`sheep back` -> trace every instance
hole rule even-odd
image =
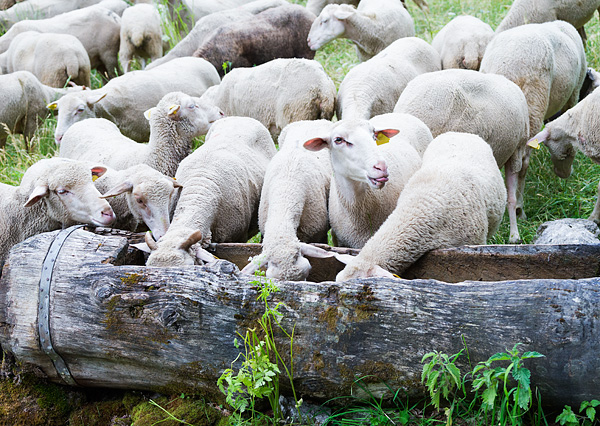
[[[223,79],[220,85],[216,86],[202,98],[210,101],[222,109],[226,115],[245,116],[255,118],[268,128],[274,138],[277,138],[282,129],[291,122],[303,120],[331,119],[334,112],[336,91],[334,83],[317,61],[306,59],[291,58],[293,59],[276,59],[264,64],[250,68],[237,68],[228,73]]]
[[[585,52],[581,39],[572,25],[562,21],[554,21],[541,24],[532,24],[524,25],[499,33],[491,41],[482,60],[480,71],[484,73],[500,74],[517,84],[524,93],[528,103],[530,122],[530,135],[532,136],[540,130],[544,120],[575,105],[587,71]]]

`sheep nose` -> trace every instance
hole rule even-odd
[[[59,144],[60,144],[61,140],[62,142],[63,135],[56,135],[55,138],[56,143]]]
[[[379,171],[383,174],[387,175],[388,174],[387,170],[387,166],[385,162],[386,161],[380,160],[372,167],[375,169]]]
[[[107,205],[101,212],[102,219],[107,223],[105,224],[110,224],[114,222],[116,218],[114,213],[111,207]]]

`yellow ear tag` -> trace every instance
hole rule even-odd
[[[376,139],[376,143],[377,145],[381,145],[389,142],[390,140],[390,138],[380,132],[377,137]]]
[[[396,274],[391,274],[396,278],[402,279],[401,278],[400,276]]]
[[[169,108],[169,115],[176,115],[178,112],[180,108],[180,105],[178,105],[174,104],[176,105],[171,105]]]
[[[540,149],[540,145],[538,140],[537,138],[532,140],[531,140],[527,142],[527,145],[535,149]]]
[[[57,104],[54,102],[49,104],[48,103],[47,108],[51,110],[55,110],[57,108]]]
[[[92,175],[92,181],[95,182],[99,177],[98,175]]]

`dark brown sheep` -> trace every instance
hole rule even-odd
[[[204,58],[212,63],[222,77],[228,69],[238,67],[248,67],[261,64],[277,58],[314,58],[315,52],[310,49],[306,40],[315,15],[300,6],[291,4],[269,9],[243,20],[221,26],[212,33],[195,52],[192,56]]]

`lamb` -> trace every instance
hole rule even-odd
[[[544,23],[523,25],[497,34],[490,42],[481,63],[480,71],[484,73],[500,74],[517,84],[524,93],[528,103],[530,122],[530,137],[536,134],[541,128],[544,120],[551,117],[560,111],[573,107],[578,101],[579,93],[586,75],[587,67],[584,46],[574,27],[562,20]]]
[[[515,83],[500,75],[483,73],[471,70],[457,69],[448,69],[418,76],[408,84],[398,100],[394,112],[411,114],[422,120],[430,129],[434,138],[445,132],[453,131],[477,134],[490,144],[497,162],[497,166],[505,168],[506,182],[508,193],[508,209],[510,224],[510,242],[515,243],[520,240],[516,217],[522,213],[522,191],[528,164],[526,158],[529,129],[529,119],[527,102],[523,93]]]
[[[22,70],[31,71],[43,84],[53,87],[62,88],[70,81],[78,85],[90,87],[91,65],[88,55],[84,47],[77,38],[69,34],[41,33],[33,31],[27,31],[17,35],[12,41],[8,50],[0,55],[0,67],[4,74]]]
[[[213,32],[194,53],[193,56],[207,59],[219,72],[222,77],[227,69],[239,67],[249,67],[262,64],[277,58],[314,58],[314,52],[306,45],[306,38],[315,16],[303,7],[295,4],[288,4],[282,6],[271,8],[242,20],[223,25]]]
[[[440,56],[433,47],[423,40],[416,37],[406,37],[395,41],[372,58],[355,66],[345,76],[338,90],[336,106],[336,114],[338,119],[349,118],[359,118],[368,119],[374,116],[392,112],[399,97],[408,82],[418,75],[426,72],[439,71],[441,67]]]
[[[94,5],[100,2],[100,0],[63,0],[59,1],[53,0],[28,0],[16,3],[12,1],[13,5],[9,8],[0,12],[0,26],[5,30],[9,29],[14,24],[22,20],[33,19],[42,19],[54,17],[54,16],[82,8]]]
[[[362,0],[357,8],[344,4],[339,5],[335,4],[327,5],[313,22],[308,35],[307,42],[311,49],[316,51],[333,39],[342,37],[351,40],[356,46],[358,57],[362,62],[369,59],[399,38],[416,36],[413,19],[399,0]]]
[[[147,261],[147,266],[178,266],[209,262],[214,259],[203,247],[212,242],[246,242],[251,233],[256,231],[257,212],[260,194],[267,165],[276,152],[274,144],[266,128],[255,119],[244,117],[228,117],[216,122],[208,133],[204,144],[181,162],[176,174],[176,179],[183,187],[171,224],[166,234],[156,243],[147,236],[146,241],[153,251]]]
[[[361,248],[376,231],[394,209],[399,195],[408,179],[421,166],[421,158],[413,147],[405,140],[397,138],[378,147],[377,139],[380,144],[399,133],[397,129],[377,129],[366,120],[356,119],[339,120],[329,132],[325,132],[322,136],[307,140],[303,145],[307,149],[315,151],[328,148],[330,152],[332,166],[334,174],[331,184],[328,209],[332,232],[339,245],[347,247]]]
[[[211,33],[221,26],[227,24],[245,19],[271,8],[287,4],[286,0],[256,0],[241,6],[212,13],[199,19],[190,32],[165,55],[149,64],[146,69],[150,69],[156,66],[178,57],[191,56],[203,43]]]
[[[598,126],[598,117],[600,117],[600,110],[598,106],[600,102],[600,90],[595,90],[576,105],[554,120],[546,124],[545,128],[533,137],[528,144],[536,149],[540,143],[544,143],[550,152],[555,174],[564,179],[568,178],[572,172],[572,166],[577,150],[579,150],[596,163],[600,163],[600,126]],[[600,201],[597,201],[589,219],[600,224]],[[598,192],[600,198],[600,184]]]
[[[158,10],[151,4],[137,4],[126,9],[123,13],[121,21],[120,38],[119,59],[125,73],[131,71],[131,64],[134,57],[140,58],[141,68],[144,69],[147,59],[153,61],[161,57],[163,53],[161,19]]]
[[[584,26],[593,16],[594,12],[600,8],[600,0],[551,0],[543,2],[539,2],[535,0],[515,0],[512,5],[507,14],[496,29],[497,33],[519,26],[527,24],[540,23],[560,20],[568,22],[576,28],[584,41],[586,40]]]
[[[350,4],[356,7],[359,3],[359,0],[308,0],[306,3],[306,8],[317,16],[318,16],[324,7],[329,4]],[[427,11],[429,10],[426,0],[414,0],[416,5],[421,9]],[[404,7],[406,7],[405,0],[401,0]]]
[[[483,244],[497,231],[505,209],[507,194],[491,148],[483,139],[474,134],[449,132],[436,137],[430,144],[423,158],[423,164],[407,183],[399,198],[395,209],[373,237],[364,246],[358,256],[348,261],[347,266],[335,277],[338,282],[374,276],[391,276],[390,272],[399,274],[429,250],[472,244]]]
[[[494,30],[488,24],[473,16],[467,15],[463,16],[458,16],[453,19],[440,30],[433,39],[431,45],[439,52],[442,62],[442,69],[457,68],[479,70],[482,58],[486,48],[489,42],[494,35]]]
[[[422,157],[428,145],[433,139],[432,133],[425,123],[416,117],[409,114],[397,113],[387,113],[372,117],[369,121],[374,127],[382,129],[391,128],[398,130],[399,134],[392,138],[404,139],[416,150],[420,157]]]
[[[165,234],[170,224],[170,212],[174,209],[181,185],[176,181],[145,164],[138,164],[123,170],[108,168],[104,175],[94,181],[94,185],[103,196],[100,197],[108,200],[116,217],[116,221],[111,225],[115,228],[124,229],[135,232],[143,223],[149,228],[153,236],[157,240]]]
[[[336,91],[334,83],[317,61],[297,58],[274,60],[252,68],[237,68],[227,73],[220,84],[209,89],[201,98],[208,101],[221,108],[226,115],[245,116],[256,118],[268,129],[275,140],[283,128],[291,122],[303,120],[331,119],[334,113]]]
[[[5,34],[0,37],[0,53],[5,52],[16,35],[26,31],[36,31],[44,33],[56,33],[69,34],[78,38],[85,48],[89,56],[91,67],[109,78],[116,77],[120,71],[118,61],[118,54],[120,39],[120,18],[117,14],[106,8],[99,5],[95,5],[62,14],[46,19],[21,21],[12,26]]]
[[[329,155],[325,152],[311,152],[303,148],[302,143],[314,135],[329,131],[334,124],[330,121],[326,120],[293,122],[284,128],[279,140],[279,150],[268,165],[261,194],[258,216],[260,231],[263,237],[262,253],[256,257],[241,272],[252,275],[259,267],[266,268],[266,276],[271,278],[302,281],[307,279],[312,266],[305,256],[320,257],[333,255],[305,242],[327,242],[327,233],[329,228],[327,207],[332,170]]]
[[[100,176],[106,171],[104,167],[88,166],[84,163],[68,159],[51,158],[41,160],[30,167],[23,176],[20,185],[16,187],[0,183],[0,270],[5,260],[9,250],[13,245],[33,235],[58,229],[78,223],[86,223],[98,226],[108,226],[116,219],[108,202],[99,198],[100,194],[93,184],[91,175]]]
[[[146,115],[150,123],[151,130],[149,144],[138,143],[122,135],[116,125],[108,120],[96,118],[84,120],[71,126],[64,136],[59,149],[59,156],[82,160],[94,160],[121,171],[136,164],[146,164],[168,176],[174,175],[181,160],[191,153],[193,139],[207,133],[212,124],[223,116],[222,112],[214,106],[180,92],[173,92],[164,96],[156,107],[149,110]]]
[[[124,135],[138,142],[148,141],[150,134],[150,125],[143,115],[146,110],[155,106],[168,93],[181,90],[191,96],[201,96],[207,88],[220,82],[218,74],[212,65],[203,59],[189,57],[176,59],[151,70],[134,71],[114,79],[100,89],[83,91],[65,96],[56,102],[49,104],[47,108],[59,110],[54,138],[59,144],[67,129],[76,122],[88,118],[105,118],[115,123]]]
[[[23,134],[26,140],[32,138],[42,120],[48,116],[49,112],[45,105],[68,93],[80,90],[76,88],[59,89],[44,85],[29,71],[17,71],[12,73],[0,76],[0,94],[2,101],[0,105],[0,148],[4,147],[8,134]]]

